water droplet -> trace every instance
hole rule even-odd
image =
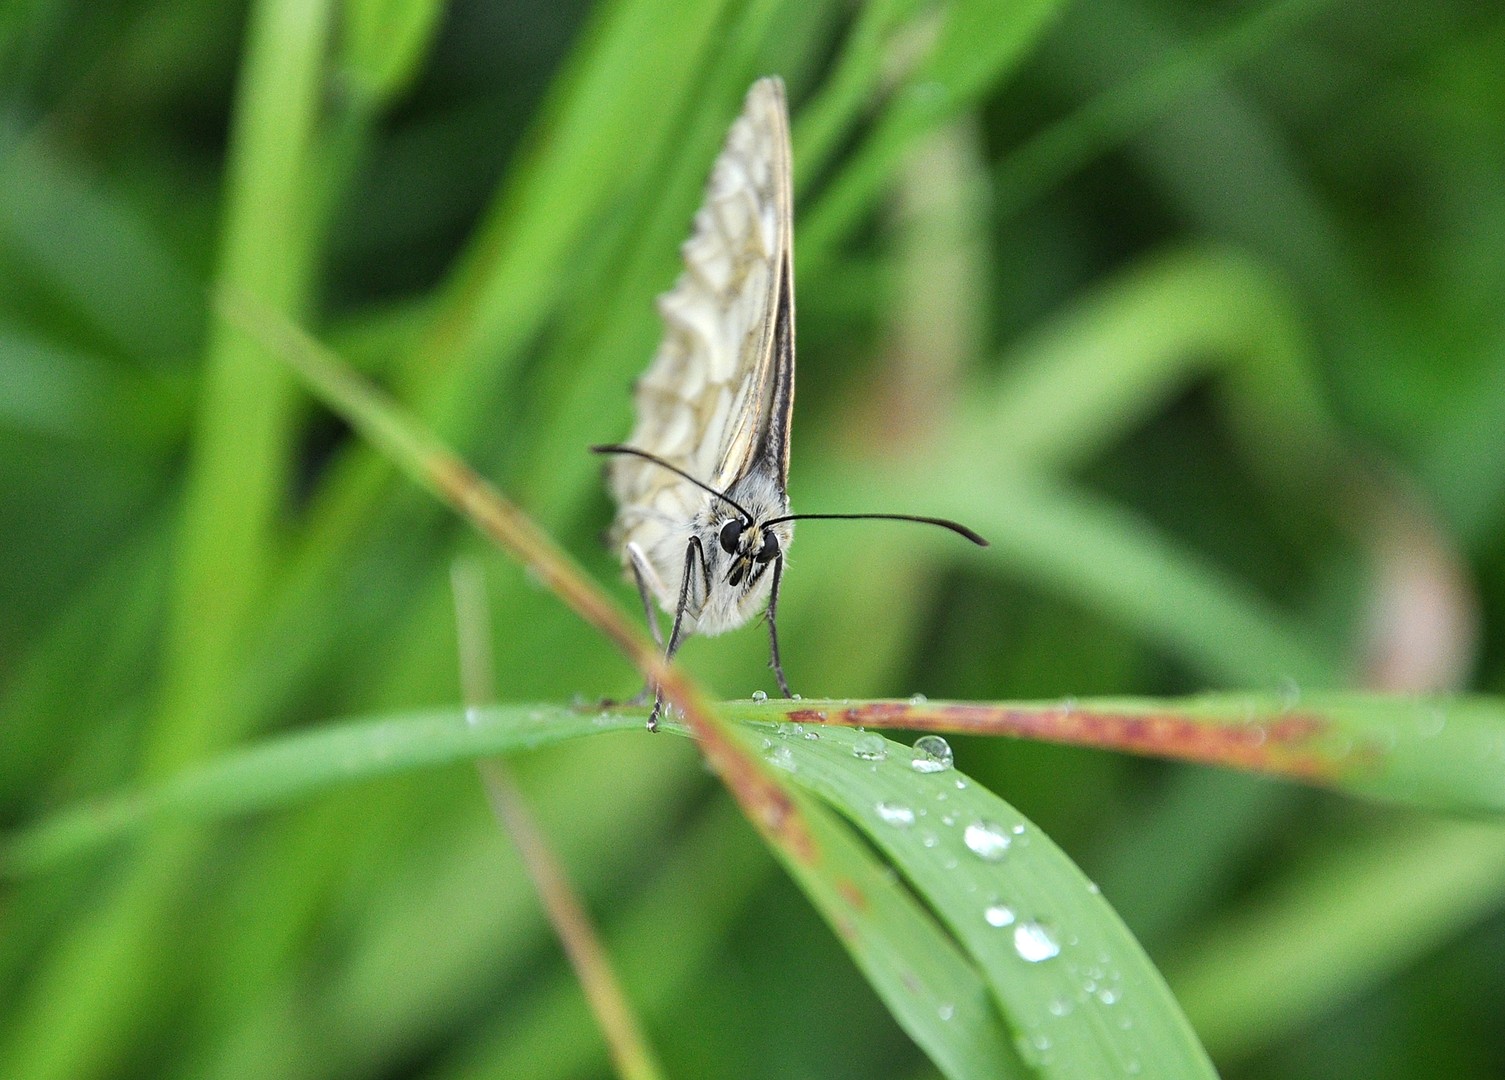
[[[887,742],[882,736],[875,733],[866,733],[857,737],[852,744],[852,755],[862,760],[875,761],[883,761],[887,755]]]
[[[883,822],[898,828],[907,828],[913,825],[916,819],[915,811],[908,806],[901,803],[885,800],[876,804],[875,811]]]
[[[751,700],[755,703],[762,703],[768,701],[768,696],[766,692],[761,690],[755,690],[751,696]]]
[[[766,755],[767,760],[774,766],[789,772],[796,772],[797,766],[793,753],[787,746],[779,745]]]
[[[791,700],[798,702],[802,700],[802,696],[797,693],[791,695]]]
[[[467,726],[472,727],[479,726],[482,720],[482,711],[479,707],[473,706],[467,706],[465,710],[465,718]]]
[[[1104,987],[1099,990],[1097,995],[1098,999],[1103,1005],[1110,1006],[1115,1004],[1119,999],[1119,993],[1114,988]]]
[[[1101,895],[1101,890],[1098,884],[1093,881],[1088,881],[1087,886],[1087,891],[1092,895]]]
[[[938,1007],[937,1012],[940,1019],[945,1022],[948,1022],[954,1018],[956,1010],[954,1005],[949,1003],[943,1003]]]
[[[988,862],[997,862],[1003,860],[1007,854],[1012,842],[1011,836],[998,824],[985,820],[977,820],[966,826],[963,836],[965,846],[980,858]]]
[[[925,830],[921,835],[921,841],[923,846],[929,849],[935,848],[939,843],[939,838],[933,831]]]
[[[942,824],[948,827],[954,826],[957,821],[957,816],[951,813],[948,813],[942,816]]]
[[[932,735],[925,735],[916,740],[914,747],[915,755],[911,763],[912,769],[917,772],[928,774],[946,771],[953,767],[954,759],[952,749],[943,737]]]
[[[991,926],[998,928],[1005,927],[1014,924],[1016,916],[1012,908],[1006,904],[996,901],[984,909],[984,919]]]
[[[1075,1003],[1063,998],[1055,998],[1050,1001],[1047,1007],[1051,1015],[1058,1017],[1064,1017],[1070,1014],[1075,1009]]]
[[[915,693],[909,699],[910,706],[921,706],[928,703],[928,698],[922,693]]]
[[[1032,963],[1045,961],[1060,954],[1060,945],[1055,932],[1046,924],[1033,920],[1028,920],[1017,924],[1014,930],[1014,948],[1021,958]]]

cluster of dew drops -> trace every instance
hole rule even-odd
[[[1021,959],[1034,964],[1059,956],[1061,946],[1057,933],[1049,923],[1034,919],[1019,919],[1012,905],[999,898],[993,898],[983,907],[982,918],[989,927],[1011,931],[1015,950]],[[974,857],[985,863],[1001,863],[1015,845],[1027,842],[1025,825],[1021,822],[1009,828],[987,819],[975,819],[964,825],[962,831],[963,844]],[[921,736],[914,744],[910,768],[921,775],[947,774],[954,768],[954,752],[944,738],[934,734]],[[875,805],[875,812],[880,820],[891,827],[909,829],[917,823],[919,816],[911,806],[895,800],[883,800]],[[860,733],[853,742],[852,753],[857,758],[875,763],[887,759],[889,742],[877,733]],[[933,848],[939,844],[939,837],[927,830],[921,837],[924,846]],[[959,824],[959,817],[947,812],[940,819],[948,828]],[[953,782],[958,790],[965,790],[968,781],[959,777]],[[946,793],[940,792],[937,798],[943,802]]]
[[[1011,902],[996,896],[986,900],[979,917],[987,927],[1010,934],[1014,953],[1025,963],[1040,964],[1058,958],[1063,950],[1060,934],[1048,920],[1022,917]],[[962,817],[948,811],[939,817],[946,828],[961,826],[961,841],[972,857],[986,864],[1001,864],[1013,850],[1028,844],[1027,827],[1021,822],[1008,827],[982,817],[963,823]],[[943,778],[954,770],[954,752],[945,739],[933,734],[920,736],[913,745],[909,767],[918,774]],[[1082,972],[1082,994],[1110,1007],[1120,999],[1119,978],[1105,954]],[[881,823],[897,830],[915,829],[926,812],[899,800],[883,799],[872,808]],[[852,756],[877,766],[888,759],[892,744],[880,734],[858,730],[851,744]],[[769,739],[764,752],[771,765],[795,772],[795,756],[787,746]],[[1038,1030],[1028,1038],[1026,1059],[1038,1061],[1048,1058],[1052,1042]],[[819,733],[798,723],[779,726],[781,736],[819,739]],[[1075,1003],[1064,999],[1050,1003],[1051,1016],[1062,1017],[1074,1010]],[[926,848],[939,848],[941,838],[931,829],[921,829],[920,840]],[[965,790],[969,781],[958,775],[951,780],[957,790]],[[949,1004],[940,1006],[942,1019],[950,1019],[956,1010]],[[1123,1070],[1130,1075],[1138,1071],[1137,1060]],[[935,793],[938,802],[947,801],[945,789]],[[960,863],[947,856],[947,869],[953,869]],[[766,701],[766,695],[754,693],[753,701]],[[1127,1015],[1119,1023],[1127,1026]],[[925,701],[917,696],[914,705]]]

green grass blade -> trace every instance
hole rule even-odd
[[[785,859],[786,867],[826,919],[901,1026],[950,1080],[1015,1080],[1032,1076],[1008,1043],[1007,1031],[989,998],[987,986],[971,960],[824,806],[801,800],[824,857],[819,869]],[[796,782],[807,783],[796,773]]]
[[[1221,1059],[1236,1060],[1283,1038],[1377,981],[1411,964],[1442,943],[1499,909],[1505,890],[1505,831],[1498,824],[1433,822],[1412,824],[1323,854],[1274,887],[1270,896],[1227,916],[1181,947],[1167,971],[1198,1031]]]
[[[1180,699],[1085,699],[1067,702],[973,703],[880,701],[724,702],[719,711],[742,721],[775,716],[839,731],[838,725],[1030,738],[1238,769],[1260,775],[1294,779],[1396,804],[1479,814],[1505,815],[1505,700],[1487,697],[1421,700],[1358,694],[1310,695],[1297,701],[1273,695],[1222,694]],[[457,709],[346,723],[266,742],[179,774],[163,784],[76,807],[22,829],[0,844],[0,878],[33,876],[161,819],[205,821],[282,806],[344,784],[492,754],[512,753],[592,733],[640,724],[641,711],[585,713],[548,704],[484,709],[474,730],[467,730]]]
[[[1210,1077],[1216,1074],[1157,970],[1097,890],[1052,841],[996,796],[952,769],[923,774],[910,765],[919,756],[909,747],[849,729],[774,728],[772,758],[786,761],[796,780],[835,806],[891,859],[979,966],[1025,1060],[1038,1076],[1067,1078],[1142,1074],[1160,1077]]]
[[[1058,0],[960,0],[945,6],[931,51],[918,66],[851,161],[847,163],[802,226],[802,242],[819,251],[830,250],[870,211],[903,159],[923,135],[975,103],[996,82],[1013,69],[1041,35],[1061,6]]]
[[[267,364],[249,342],[218,326],[207,343],[206,385],[200,397],[172,590],[159,706],[143,739],[142,771],[159,777],[235,738],[241,719],[226,706],[238,656],[272,557],[273,528],[290,471],[292,384],[287,375]],[[277,312],[303,309],[316,256],[307,243],[306,162],[321,104],[321,81],[331,14],[329,3],[269,0],[254,8],[237,106],[218,278],[226,286],[243,289]],[[0,1074],[38,1077],[87,1075],[121,1054],[151,987],[135,976],[161,948],[165,914],[189,877],[196,844],[182,836],[155,849],[105,892],[39,971],[0,1049]]]

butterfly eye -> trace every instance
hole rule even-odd
[[[730,519],[721,529],[719,539],[720,546],[729,554],[736,554],[741,534],[743,530],[743,522],[739,519]]]
[[[763,534],[763,541],[759,550],[754,557],[755,561],[762,563],[766,563],[778,556],[780,549],[777,537],[773,532],[765,530]]]

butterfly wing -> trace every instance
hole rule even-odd
[[[663,341],[633,393],[637,422],[629,442],[723,491],[756,469],[770,473],[781,496],[786,487],[794,373],[790,140],[783,84],[777,77],[754,82],[713,168],[690,238],[683,247],[684,271],[657,304],[666,327]],[[610,466],[610,486],[619,508],[613,537],[625,554],[629,542],[646,554],[659,578],[649,584],[666,608],[675,602],[690,525],[711,497],[670,471],[637,458],[619,457]]]

